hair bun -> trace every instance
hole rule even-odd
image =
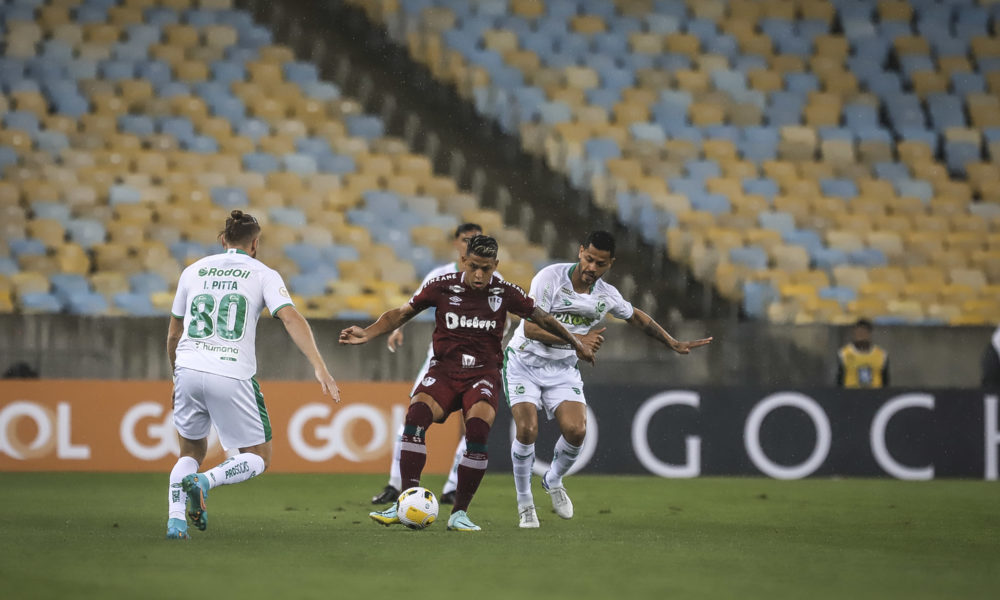
[[[242,219],[244,214],[241,210],[237,209],[235,209],[231,211],[231,215],[229,216],[235,220],[240,220]]]

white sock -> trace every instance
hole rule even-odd
[[[402,492],[401,485],[400,457],[402,440],[405,425],[401,423],[396,436],[392,451],[392,458],[390,468],[390,472],[389,485]]]
[[[264,472],[265,468],[264,460],[259,455],[251,453],[241,453],[228,459],[219,465],[208,470],[204,473],[207,477],[211,489],[221,485],[236,484],[247,480]]]
[[[531,489],[531,477],[535,454],[535,443],[525,445],[514,439],[511,446],[511,455],[518,506],[533,504],[533,497]]]
[[[466,450],[466,439],[463,435],[458,443],[449,475],[442,491],[442,495],[457,491],[458,468]]]
[[[179,458],[170,472],[168,494],[168,518],[174,518],[186,520],[186,495],[181,488],[181,481],[187,475],[196,473],[199,465],[197,461],[191,457],[184,456]]]
[[[550,487],[562,487],[562,479],[576,461],[581,450],[582,446],[574,446],[568,443],[561,435],[555,446],[553,460],[548,475],[547,482]]]

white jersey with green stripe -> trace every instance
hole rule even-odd
[[[535,300],[536,306],[548,312],[571,333],[581,335],[588,333],[593,328],[608,314],[620,319],[628,319],[632,317],[634,309],[615,287],[600,278],[587,293],[578,293],[574,291],[571,277],[573,270],[578,267],[576,263],[560,263],[548,266],[539,271],[532,280],[529,295]],[[567,344],[549,345],[525,336],[525,324],[522,320],[507,347],[516,352],[523,363],[531,367],[556,366],[560,364],[570,367],[577,363],[575,350]]]
[[[294,305],[280,274],[256,259],[237,249],[230,249],[223,253],[202,258],[186,268],[181,275],[172,307],[173,317],[184,319],[182,336],[177,347],[176,366],[238,379],[249,379],[256,374],[255,336],[258,321],[264,306],[274,315],[282,306]]]

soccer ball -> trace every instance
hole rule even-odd
[[[402,492],[398,498],[397,515],[401,523],[412,529],[422,529],[432,524],[438,515],[439,507],[436,497],[430,490],[422,487],[412,487]]]

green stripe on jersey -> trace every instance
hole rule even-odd
[[[271,312],[271,317],[275,317],[279,311],[283,308],[287,306],[293,306],[293,303],[289,302],[281,305]]]
[[[505,397],[507,401],[509,408],[511,405],[511,400],[509,395],[507,375],[507,366],[508,360],[512,352],[512,348],[506,347],[504,355],[504,361],[502,371],[503,385]]]
[[[271,441],[272,437],[272,431],[267,410],[262,393],[261,393],[259,384],[255,378],[251,378],[252,384],[259,413],[264,430],[265,438],[265,442]]]

